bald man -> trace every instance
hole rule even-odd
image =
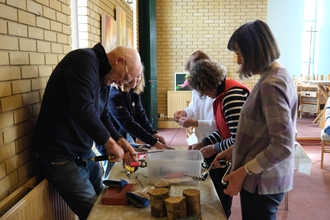
[[[110,162],[123,161],[124,164],[132,161],[136,161],[135,152],[131,146],[116,130],[111,122],[107,105],[110,85],[114,83],[121,85],[134,79],[142,70],[140,55],[135,49],[119,46],[107,54],[101,44],[97,44],[93,48],[79,49],[70,52],[61,60],[53,71],[48,81],[44,94],[34,134],[32,143],[38,163],[42,173],[57,190],[70,207],[80,219],[86,219],[96,199],[103,187],[101,169],[99,163],[92,161],[84,160],[95,156],[92,149],[93,141],[98,144],[105,145],[108,153],[117,157]]]

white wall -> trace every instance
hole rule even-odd
[[[295,75],[296,77],[300,78],[301,69],[302,37],[303,30],[304,8],[304,1],[300,0],[268,0],[268,7],[267,22],[271,29],[276,39],[281,52],[279,63],[286,68],[291,76]]]

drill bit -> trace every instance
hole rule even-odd
[[[135,176],[135,177],[141,186],[143,189],[144,187],[140,180],[139,180],[138,176]]]

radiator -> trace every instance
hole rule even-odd
[[[37,219],[58,220],[75,220],[76,216],[67,205],[56,190],[50,185],[46,179],[45,179],[35,187],[27,194],[12,207],[2,216],[1,215],[0,220],[9,220],[13,219],[18,220],[33,220]]]
[[[192,96],[192,91],[167,91],[167,114],[168,118],[173,118],[174,112],[186,108],[191,100]]]

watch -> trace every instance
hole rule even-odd
[[[250,171],[247,167],[247,165],[244,166],[244,167],[247,174],[248,175],[250,175],[254,174],[254,173]]]

